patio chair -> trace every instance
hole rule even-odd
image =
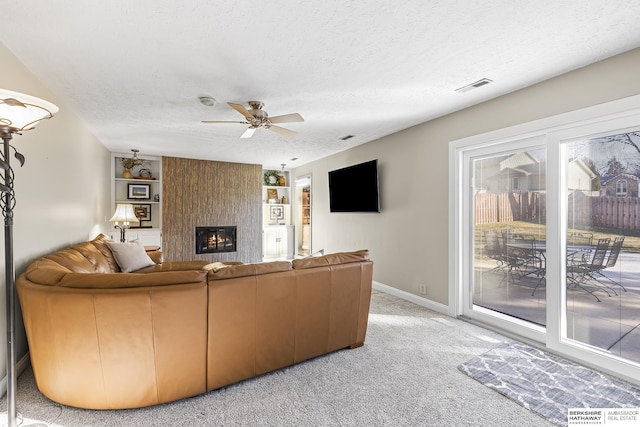
[[[594,292],[601,290],[611,297],[610,289],[616,295],[614,290],[598,281],[593,277],[593,273],[604,268],[604,262],[611,238],[598,239],[596,246],[590,259],[585,256],[580,259],[575,258],[570,262],[568,262],[566,270],[567,274],[567,288],[571,286],[582,290],[592,295],[598,302],[602,302]]]
[[[483,274],[489,272],[494,272],[498,271],[506,274],[509,268],[508,266],[507,259],[504,253],[502,246],[500,245],[499,236],[497,232],[492,230],[488,230],[484,232],[485,242],[485,254],[490,258],[496,261],[497,265],[492,269],[484,272]]]
[[[506,247],[504,236],[501,244],[498,232],[492,230],[488,230],[484,232],[485,242],[485,254],[490,258],[496,261],[497,265],[493,268],[482,273],[499,272],[504,274],[500,282],[501,285],[509,275],[515,271],[517,271],[524,261],[524,252],[521,250],[513,251]]]
[[[619,236],[615,238],[608,256],[606,264],[604,265],[602,269],[596,270],[592,273],[592,277],[596,280],[604,279],[616,286],[618,286],[626,292],[626,288],[620,283],[604,275],[601,271],[609,268],[613,268],[617,262],[621,249],[623,243],[625,238],[624,236]]]
[[[544,257],[541,250],[539,250],[537,241],[534,235],[515,234],[503,233],[503,243],[505,250],[505,255],[521,278],[531,275],[540,276],[544,267]]]

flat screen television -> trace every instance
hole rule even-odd
[[[329,182],[330,212],[380,212],[379,194],[378,187],[378,164],[377,159],[328,172]]]

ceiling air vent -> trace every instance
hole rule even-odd
[[[354,135],[346,135],[346,136],[339,138],[344,141],[354,137]]]
[[[483,86],[492,82],[492,80],[487,78],[482,79],[468,85],[459,88],[454,91],[461,93],[464,93],[477,88]]]

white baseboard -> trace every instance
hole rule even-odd
[[[16,366],[16,380],[20,375],[29,365],[30,361],[30,356],[28,351],[21,359],[17,361]],[[6,394],[7,390],[7,379],[6,375],[0,381],[0,396]]]
[[[447,315],[449,315],[449,306],[439,303],[433,301],[387,285],[383,284],[379,282],[373,281],[372,288],[378,291],[389,294],[437,312]]]

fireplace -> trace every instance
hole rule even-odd
[[[203,226],[201,227],[196,227],[195,234],[196,250],[196,254],[201,254],[227,252],[236,252],[236,226]]]

